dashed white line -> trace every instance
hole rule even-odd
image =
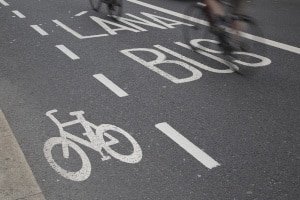
[[[0,0],[0,3],[4,6],[9,6],[9,5],[6,1],[2,0]]]
[[[83,15],[87,13],[87,11],[83,11],[79,13],[74,16],[79,16]]]
[[[66,47],[63,45],[57,45],[55,46],[59,49],[69,57],[74,60],[79,59],[81,59],[79,57]]]
[[[30,25],[31,27],[43,36],[48,35],[50,35],[45,31],[40,27],[41,26],[36,25]]]
[[[154,126],[164,133],[175,142],[184,149],[196,159],[200,162],[205,166],[210,169],[214,168],[215,167],[220,166],[220,164],[203,151],[178,132],[167,123],[165,122],[157,124]]]
[[[128,94],[118,86],[102,74],[97,74],[93,75],[93,76],[108,88],[113,92],[120,97],[124,97],[129,95]]]
[[[26,18],[22,13],[17,10],[13,10],[12,12],[17,16],[20,18]]]

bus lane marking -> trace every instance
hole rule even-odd
[[[179,60],[169,60],[166,55],[154,49],[144,48],[136,48],[134,49],[129,49],[121,50],[121,54],[122,53],[132,59],[146,67],[151,70],[157,73],[163,77],[171,81],[176,84],[189,82],[197,80],[201,78],[203,73],[194,67],[186,63]],[[163,65],[164,64],[172,64],[178,67],[181,67],[191,72],[191,75],[187,77],[181,78],[179,78],[159,68],[159,65]],[[147,61],[135,55],[133,52],[145,52],[150,53],[156,56],[156,58],[155,59],[151,61]]]
[[[196,159],[200,162],[206,167],[210,169],[220,166],[220,164],[203,151],[178,132],[166,122],[161,123],[157,124],[156,123],[155,127],[165,134],[176,143],[181,147],[184,149]]]
[[[93,75],[93,76],[108,88],[118,96],[121,97],[125,97],[129,95],[122,89],[110,80],[105,76],[102,74],[97,74]]]
[[[153,5],[137,0],[126,0],[129,2],[142,6],[158,11],[186,20],[207,26],[209,26],[208,22],[207,21],[195,18],[170,10]],[[289,51],[293,53],[300,54],[300,48],[296,47],[286,44],[278,42],[265,38],[246,33],[243,32],[241,35],[242,37],[261,43],[274,47],[284,50]]]
[[[79,59],[80,59],[80,58],[65,46],[63,45],[56,45],[56,47],[69,57],[74,60]]]
[[[39,26],[37,25],[30,25],[33,29],[43,36],[50,35],[45,31]]]
[[[20,18],[26,18],[22,13],[17,10],[13,10],[12,12],[17,16]]]
[[[139,13],[148,19],[146,19],[127,13],[125,15],[131,18],[121,17],[119,18],[118,23],[95,16],[90,16],[88,17],[101,27],[106,33],[106,34],[89,35],[87,36],[82,35],[65,24],[58,20],[52,20],[55,24],[71,34],[79,39],[87,39],[106,36],[117,35],[119,31],[130,31],[135,33],[142,32],[148,30],[138,25],[142,25],[154,28],[161,29],[172,29],[179,25],[192,26],[194,25],[187,23],[152,14],[142,12]],[[149,21],[149,19],[153,21]]]
[[[216,69],[203,64],[185,56],[178,53],[162,46],[160,45],[155,45],[153,46],[171,55],[187,62],[207,71],[213,72],[216,73],[231,73],[234,72],[230,69]],[[227,64],[226,61],[220,58],[207,53],[207,55],[206,56],[216,60],[219,62],[228,66],[228,62]],[[205,54],[205,52],[202,53]]]
[[[6,1],[2,0],[0,0],[0,3],[4,6],[9,6],[9,5]]]
[[[109,36],[108,34],[102,34],[96,35],[84,36],[75,31],[64,24],[58,20],[51,20],[58,26],[59,26],[79,39],[83,39],[92,38],[100,37]]]

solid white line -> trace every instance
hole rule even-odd
[[[12,12],[20,18],[26,18],[22,13],[17,10],[13,10]]]
[[[210,169],[221,165],[217,162],[207,154],[196,146],[186,138],[165,122],[162,123],[157,124],[154,126],[164,133],[175,142],[184,149],[195,158],[205,166]]]
[[[93,76],[108,88],[113,92],[120,97],[124,97],[129,95],[128,94],[114,83],[102,74],[97,74],[93,75]]]
[[[187,20],[197,23],[207,26],[208,26],[208,22],[206,21],[195,18],[176,12],[166,9],[153,5],[139,1],[140,0],[126,0],[129,2],[137,4],[154,10],[158,11],[181,18]],[[288,51],[298,54],[300,54],[300,48],[289,45],[271,40],[257,36],[252,35],[247,33],[243,33],[242,36],[248,39],[265,44]]]
[[[79,13],[74,16],[80,16],[87,13],[87,11],[83,11]]]
[[[79,59],[79,57],[66,47],[63,45],[57,45],[55,46],[68,56],[72,59],[74,60]]]
[[[2,0],[0,0],[0,3],[4,6],[9,6],[9,5],[6,1]]]
[[[43,36],[48,35],[50,35],[45,31],[40,27],[41,26],[36,25],[30,25],[31,27]]]

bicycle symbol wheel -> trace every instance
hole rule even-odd
[[[44,146],[44,153],[47,160],[52,168],[59,174],[65,178],[70,180],[77,181],[83,181],[87,179],[90,176],[91,172],[91,164],[89,160],[89,159],[85,153],[78,145],[71,141],[63,138],[61,137],[54,137],[47,140]],[[60,145],[63,149],[63,145],[67,145],[67,148],[71,148],[80,156],[82,163],[81,169],[75,172],[69,171],[68,171],[59,166],[54,160],[52,154],[52,150],[56,145]]]
[[[109,124],[103,124],[99,126],[98,126],[96,130],[96,134],[98,137],[100,141],[101,145],[107,152],[109,154],[115,158],[123,162],[130,163],[138,163],[142,158],[142,152],[141,148],[134,138],[127,132],[124,130],[116,126]],[[113,131],[122,135],[130,142],[133,148],[133,152],[131,154],[127,155],[121,154],[112,149],[109,145],[107,145],[105,140],[104,139],[104,133],[107,134],[109,134],[105,131]]]

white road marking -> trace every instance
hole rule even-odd
[[[22,13],[17,10],[13,10],[12,12],[17,16],[20,18],[26,18]]]
[[[50,35],[45,31],[38,25],[30,25],[31,27],[43,36],[48,35]]]
[[[121,50],[121,53],[136,61],[151,70],[157,73],[163,77],[171,81],[176,84],[189,82],[197,80],[201,78],[203,73],[194,67],[186,63],[179,60],[168,60],[166,59],[166,55],[154,49],[144,48],[137,48],[135,49],[131,49]],[[191,76],[183,78],[178,78],[167,72],[163,70],[160,67],[156,66],[161,64],[172,64],[179,67],[179,66],[191,72]],[[149,61],[144,60],[133,53],[131,52],[147,52],[155,55],[156,59]]]
[[[205,166],[210,169],[214,168],[215,167],[220,166],[220,164],[203,151],[196,146],[192,143],[186,138],[165,122],[157,124],[154,126],[164,133],[175,142],[184,149],[195,158]]]
[[[160,45],[153,45],[157,48],[173,56],[185,61],[198,67],[205,70],[216,73],[232,73],[232,70],[228,69],[218,69],[210,67],[194,60],[178,53],[169,49],[166,48]],[[223,64],[227,65],[225,61],[218,57],[211,55],[213,54],[205,53],[207,54],[206,56],[216,60],[219,62],[223,63]]]
[[[64,29],[68,32],[75,36],[76,37],[80,39],[94,38],[98,37],[109,36],[109,34],[102,34],[96,35],[84,36],[73,30],[58,20],[52,20],[53,22],[59,26]]]
[[[197,2],[197,5],[199,5],[203,7],[206,7],[207,5],[203,3],[199,2]]]
[[[122,129],[111,124],[106,124],[96,125],[86,120],[84,116],[84,111],[75,111],[68,113],[72,116],[75,116],[77,119],[61,123],[53,114],[58,111],[54,109],[45,113],[58,127],[60,136],[50,138],[45,142],[43,150],[45,157],[53,169],[59,174],[65,178],[74,181],[83,181],[89,178],[91,171],[91,163],[88,157],[81,147],[77,145],[80,144],[90,148],[100,153],[102,162],[111,159],[111,156],[123,162],[132,164],[140,162],[142,158],[142,151],[140,146],[134,138],[129,133]],[[67,165],[60,166],[61,162],[56,163],[55,158],[59,158],[55,155],[53,155],[52,149],[56,146],[62,147],[62,156],[67,159],[70,158],[69,149],[71,148],[78,154],[81,159],[81,165],[77,169],[77,171],[64,169]],[[113,145],[120,143],[118,139],[106,132],[108,131],[113,131],[123,135],[131,145],[131,154],[120,154],[109,147]],[[74,125],[75,124],[81,124],[85,131],[82,134],[90,139],[88,141],[64,130],[64,128]],[[103,155],[102,149],[104,149],[108,155]],[[104,136],[109,139],[110,140],[104,139]]]
[[[129,2],[143,6],[151,9],[165,13],[171,15],[187,20],[197,23],[207,26],[208,26],[208,22],[200,19],[195,18],[176,12],[166,9],[137,0],[126,0]],[[298,54],[300,54],[300,48],[285,44],[261,37],[253,35],[247,33],[243,33],[242,36],[248,39],[265,44],[288,51]]]
[[[4,6],[9,6],[9,5],[6,1],[2,0],[0,0],[0,3]]]
[[[92,76],[94,76],[94,77],[107,87],[113,92],[120,97],[124,97],[129,95],[128,94],[114,83],[102,74],[96,74]]]
[[[83,11],[79,13],[74,16],[79,16],[83,15],[87,13],[87,11]]]
[[[55,46],[68,56],[72,59],[74,60],[79,59],[81,59],[79,57],[66,47],[63,45],[57,45]]]

